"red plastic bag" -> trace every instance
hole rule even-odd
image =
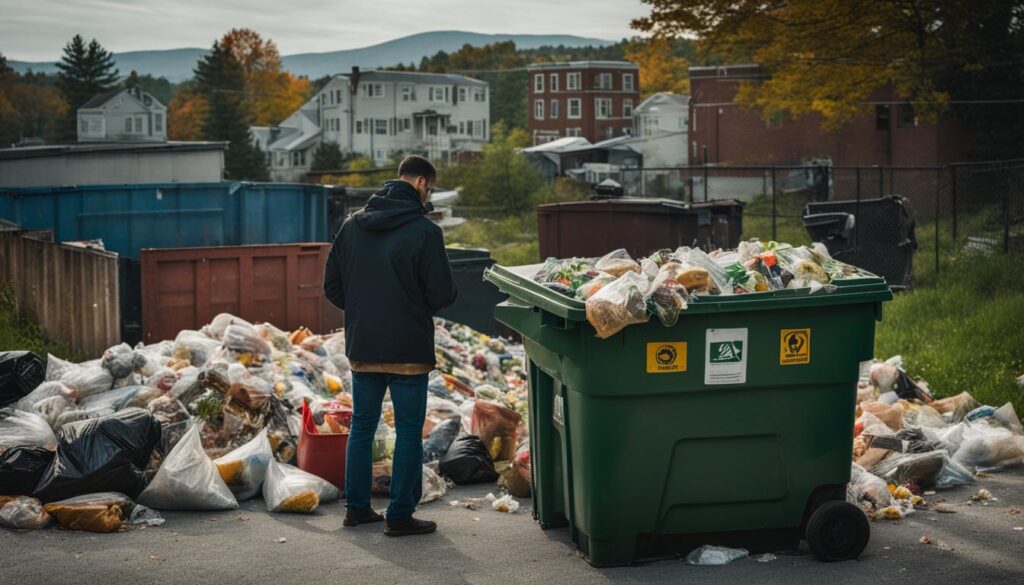
[[[302,424],[297,446],[297,462],[299,468],[324,479],[336,486],[340,490],[344,490],[346,453],[349,434],[320,434],[312,416],[308,403],[304,400],[302,410]]]
[[[520,415],[514,411],[501,405],[483,400],[477,400],[474,405],[471,424],[471,432],[478,436],[494,461],[504,461],[511,460],[515,455],[518,442],[518,429],[521,419]]]

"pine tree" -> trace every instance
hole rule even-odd
[[[199,92],[205,97],[208,104],[208,112],[202,131],[204,139],[230,142],[225,157],[225,179],[234,180],[267,181],[269,177],[265,156],[255,145],[250,132],[243,102],[245,83],[245,76],[241,63],[231,54],[230,50],[216,41],[210,53],[200,59],[194,71]]]
[[[341,169],[345,161],[345,157],[342,153],[340,146],[334,142],[323,142],[317,146],[313,154],[311,164],[311,170],[315,171],[336,170]]]
[[[64,47],[61,61],[56,64],[58,69],[58,87],[70,106],[60,136],[66,140],[73,140],[77,134],[77,110],[91,98],[112,88],[117,81],[119,73],[115,66],[113,54],[105,49],[93,38],[87,46],[81,35],[75,35],[71,41]]]

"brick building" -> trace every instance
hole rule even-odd
[[[631,63],[619,61],[583,61],[581,62],[536,64],[528,66],[528,127],[534,145],[565,137],[583,137],[593,143],[610,138],[632,134],[633,109],[640,104],[638,67]]]
[[[873,165],[886,166],[932,166],[965,160],[968,135],[967,131],[954,119],[942,118],[935,124],[916,117],[911,104],[899,103],[892,88],[878,91],[871,99],[870,112],[847,123],[838,131],[830,132],[820,128],[820,115],[811,114],[793,118],[786,117],[765,121],[759,111],[740,107],[733,103],[741,82],[757,82],[767,77],[758,65],[731,65],[720,67],[691,67],[689,71],[691,92],[689,140],[691,164],[785,164],[811,159],[829,158],[835,166]]]

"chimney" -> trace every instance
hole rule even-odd
[[[350,79],[350,94],[354,96],[357,92],[359,82],[360,78],[360,66],[352,66],[351,70]]]

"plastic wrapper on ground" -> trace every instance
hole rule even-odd
[[[705,545],[689,553],[686,558],[686,562],[691,565],[714,566],[725,565],[739,558],[746,557],[749,553],[746,549],[736,549],[709,545]]]
[[[29,530],[40,529],[46,526],[51,520],[38,499],[25,496],[20,496],[0,506],[0,526],[16,530]]]
[[[422,469],[422,488],[420,504],[427,503],[441,498],[447,493],[447,486],[443,478],[429,467],[424,465]]]
[[[263,491],[263,496],[269,512],[313,513],[320,504],[340,499],[340,490],[328,481],[289,465],[272,461],[267,470]]]
[[[134,504],[129,498],[119,493],[102,493],[88,494],[48,504],[43,507],[49,515],[64,529],[100,533],[114,532],[122,527]]]
[[[253,439],[247,443],[214,461],[222,479],[239,502],[252,498],[259,493],[267,473],[267,468],[273,456],[265,429]]]
[[[461,485],[493,482],[497,480],[497,473],[488,451],[478,437],[474,435],[466,435],[455,440],[447,452],[441,459],[439,468],[442,475],[449,478],[455,483]]]

